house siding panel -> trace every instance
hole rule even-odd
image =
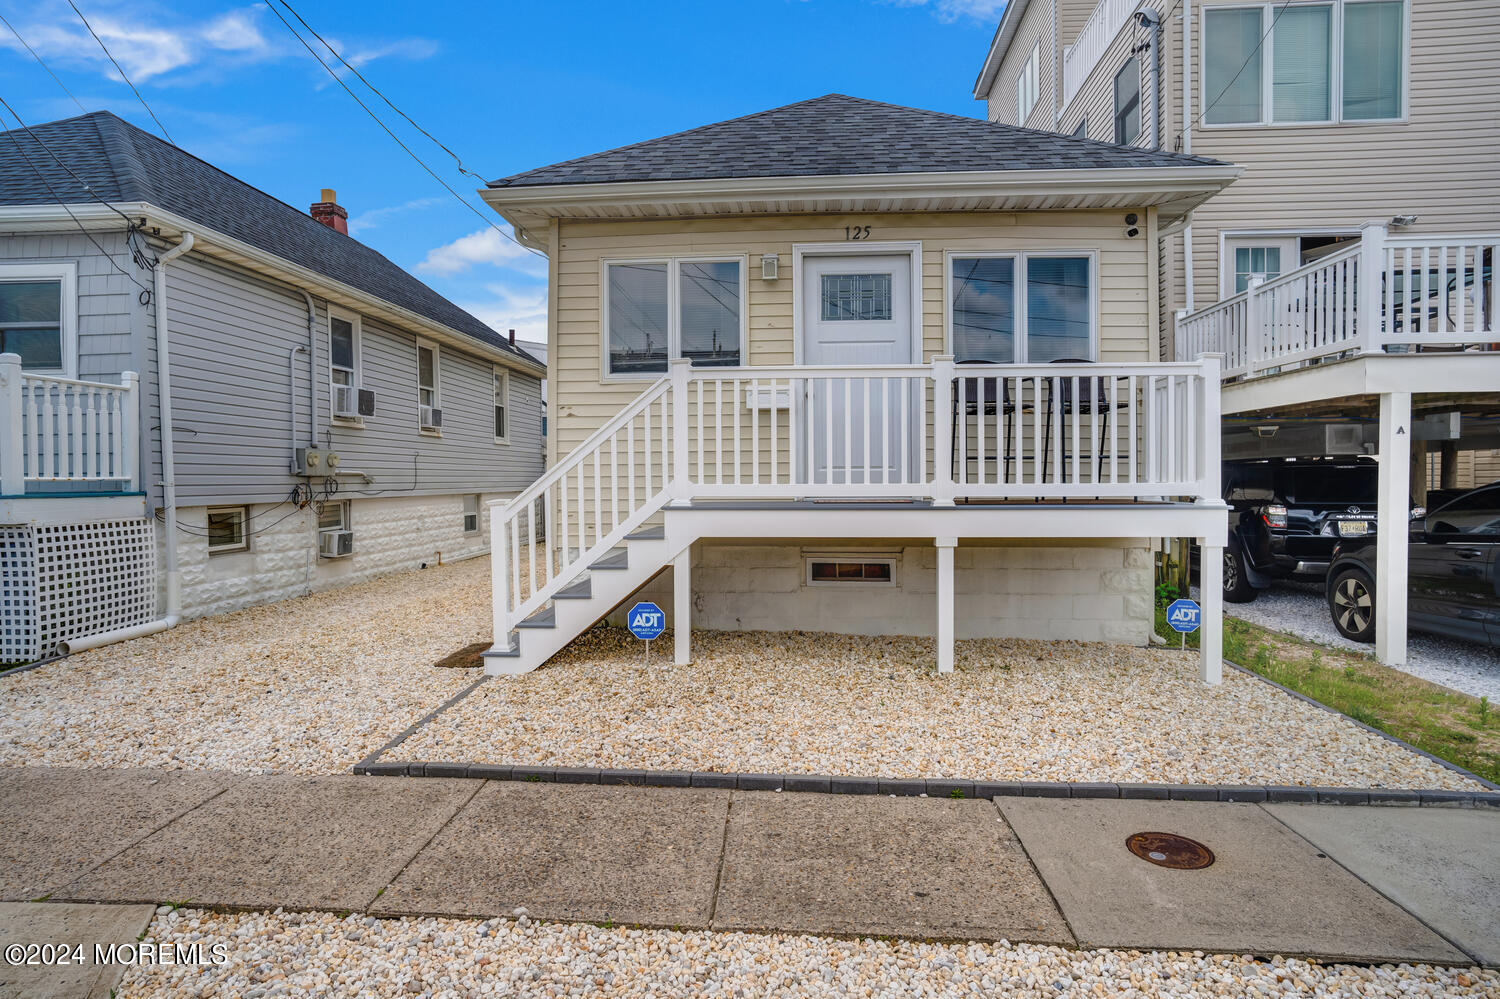
[[[1059,84],[1058,60],[1053,42],[1053,6],[1050,0],[1033,0],[1023,16],[994,80],[987,100],[988,120],[1050,130],[1053,123],[1055,87]],[[1018,76],[1039,41],[1041,48],[1039,70],[1039,97],[1026,121],[1018,121]]]

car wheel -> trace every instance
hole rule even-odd
[[[1259,593],[1247,577],[1243,563],[1243,555],[1235,548],[1225,547],[1223,557],[1223,599],[1230,603],[1245,603],[1253,601]]]
[[[1338,570],[1330,581],[1327,591],[1327,600],[1334,625],[1343,636],[1356,642],[1369,643],[1374,641],[1374,584],[1368,575],[1360,569],[1349,567]]]

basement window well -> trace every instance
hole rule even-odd
[[[850,554],[846,555],[814,555],[805,557],[806,583],[811,586],[832,586],[841,585],[864,586],[895,586],[895,572],[896,558],[887,556],[866,556]]]

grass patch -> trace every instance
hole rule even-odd
[[[1327,647],[1231,617],[1226,617],[1223,644],[1225,658],[1370,726],[1394,736],[1491,781],[1500,783],[1500,713],[1488,700],[1456,692],[1383,665],[1368,655]],[[1179,647],[1180,637],[1166,625],[1164,606],[1156,607],[1156,630],[1173,649]],[[1198,648],[1197,633],[1188,636],[1187,648]]]

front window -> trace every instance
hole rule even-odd
[[[954,256],[950,262],[951,301],[950,349],[957,360],[995,363],[1044,363],[1066,359],[1091,359],[1094,355],[1093,259],[1087,255],[1053,254],[997,254],[981,256]]]
[[[1124,145],[1133,144],[1139,137],[1141,129],[1140,88],[1140,68],[1137,60],[1131,57],[1114,78],[1114,143]]]
[[[71,350],[69,346],[72,290],[74,286],[73,265],[0,265],[0,352],[20,355],[23,370],[67,374],[71,372]]]
[[[1202,95],[1204,121],[1209,124],[1283,124],[1396,119],[1403,114],[1406,9],[1403,0],[1336,0],[1326,3],[1274,3],[1206,9],[1204,19]]]
[[[508,439],[509,381],[509,372],[497,367],[492,369],[493,389],[493,436],[496,443],[506,443]]]
[[[223,508],[210,508],[207,512],[207,546],[210,554],[218,554],[243,551],[249,548],[247,526],[249,519],[248,508],[243,506]]]
[[[741,259],[667,259],[652,261],[613,262],[606,264],[607,321],[605,370],[608,375],[645,376],[664,374],[672,357],[688,358],[695,367],[739,366],[742,362],[744,283],[744,265]]]
[[[1026,63],[1022,68],[1017,78],[1018,110],[1017,124],[1024,126],[1039,98],[1040,66],[1040,56],[1041,44],[1038,40]]]

